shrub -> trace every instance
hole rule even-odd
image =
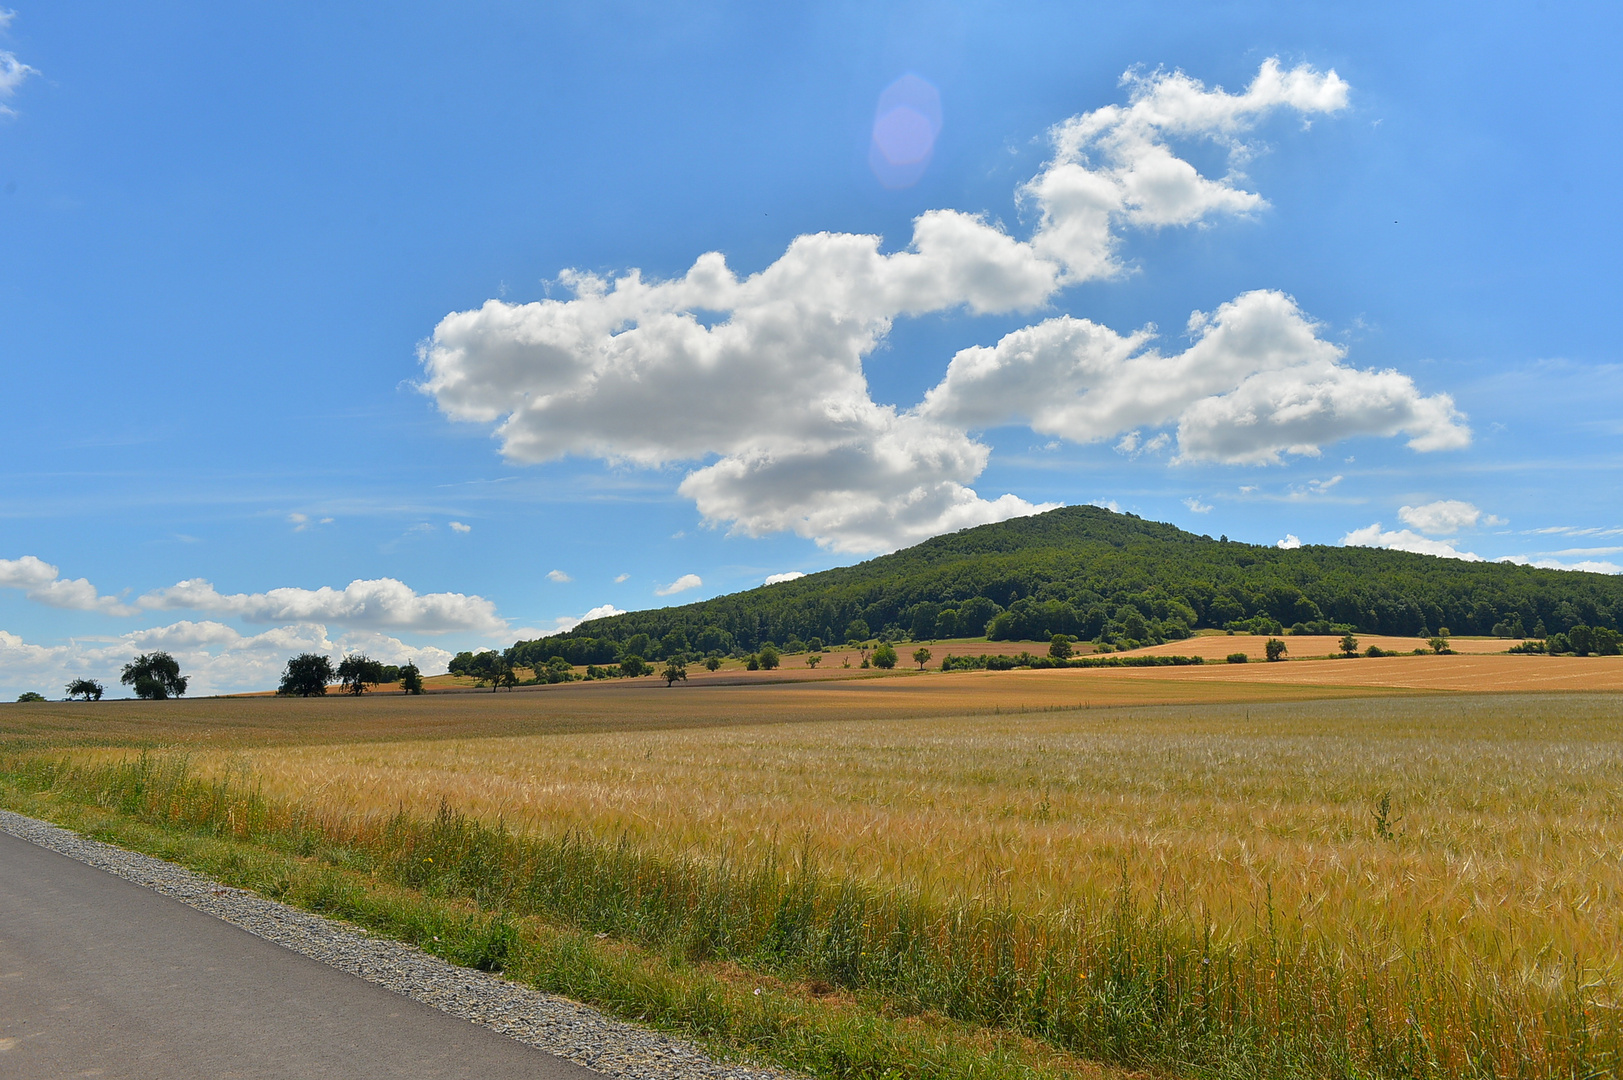
[[[1277,638],[1269,638],[1265,644],[1266,661],[1275,662],[1282,660],[1287,651],[1286,643]]]
[[[1242,652],[1235,652],[1227,655],[1226,662],[1232,664],[1243,664],[1249,661],[1248,653]]]

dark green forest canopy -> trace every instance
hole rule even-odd
[[[1379,549],[1315,545],[1289,550],[1214,539],[1129,515],[1085,505],[963,530],[866,562],[684,606],[634,612],[583,623],[568,633],[514,646],[518,661],[560,655],[575,663],[611,663],[625,651],[649,658],[680,652],[753,651],[766,642],[843,642],[849,637],[933,638],[989,636],[995,640],[1045,640],[1057,632],[1091,640],[1141,643],[1183,637],[1195,629],[1232,627],[1271,632],[1290,627],[1414,636],[1446,629],[1457,634],[1560,632],[1579,624],[1617,628],[1623,616],[1623,577],[1451,559]]]

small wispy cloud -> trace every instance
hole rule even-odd
[[[630,577],[630,573],[621,573],[613,579],[615,584],[620,584],[626,582]]]
[[[1202,503],[1199,498],[1194,496],[1183,499],[1183,503],[1191,512],[1203,514],[1208,513],[1214,509],[1214,505]]]
[[[1303,485],[1293,485],[1290,490],[1291,498],[1302,498],[1322,496],[1328,493],[1343,481],[1344,475],[1338,474],[1326,480],[1316,479],[1309,480]]]
[[[471,526],[462,522],[453,520],[448,523],[450,528],[455,532],[462,534],[471,532]]]
[[[568,583],[574,580],[570,575],[563,571],[558,569],[553,569],[546,575],[548,580],[555,583]]]
[[[39,74],[38,70],[21,61],[10,51],[0,50],[0,116],[10,117],[17,114],[3,102],[11,98],[22,84],[29,76]],[[16,15],[16,11],[0,10],[0,30],[7,28]]]
[[[703,582],[699,575],[690,573],[683,575],[668,585],[656,588],[655,593],[659,596],[668,596],[696,588],[701,587]]]

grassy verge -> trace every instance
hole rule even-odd
[[[717,1048],[823,1076],[922,1078],[1075,1075],[1087,1062],[1209,1077],[1615,1076],[1623,1034],[1602,987],[1585,986],[1580,972],[1561,986],[1527,986],[1438,966],[1424,937],[1404,956],[1354,956],[1310,938],[1287,917],[1268,910],[1263,933],[1236,939],[1165,897],[1138,898],[1130,891],[1051,916],[1026,916],[990,898],[948,906],[822,873],[811,859],[692,862],[577,836],[523,837],[444,811],[435,818],[364,819],[265,799],[247,782],[189,777],[183,759],[145,756],[134,762],[92,766],[38,758],[0,760],[0,796],[10,805],[194,867],[223,880],[429,948],[459,963],[495,970],[611,1011],[697,1036]]]
[[[453,963],[489,971],[700,1042],[722,1060],[762,1062],[815,1076],[934,1080],[1054,1080],[1127,1075],[1012,1033],[987,1029],[936,1015],[898,1015],[881,1001],[842,993],[825,984],[786,981],[727,962],[689,960],[678,951],[652,949],[534,916],[518,916],[466,899],[402,886],[387,879],[364,853],[310,833],[239,839],[231,830],[76,799],[73,791],[42,790],[9,768],[0,775],[0,805],[120,846],[173,861],[217,880],[420,947]]]

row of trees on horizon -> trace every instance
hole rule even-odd
[[[388,665],[372,659],[364,653],[348,654],[337,664],[323,654],[303,653],[288,660],[276,693],[285,696],[317,696],[325,694],[330,685],[339,684],[345,692],[358,695],[381,684],[398,682],[407,694],[423,693],[423,676],[415,663]],[[137,656],[121,670],[120,683],[132,688],[135,698],[143,700],[161,700],[183,697],[186,693],[191,679],[181,673],[179,662],[168,652],[158,651]],[[99,680],[80,676],[65,685],[66,700],[101,701],[107,688]],[[18,697],[19,702],[46,701],[45,696],[37,692],[26,692]]]

